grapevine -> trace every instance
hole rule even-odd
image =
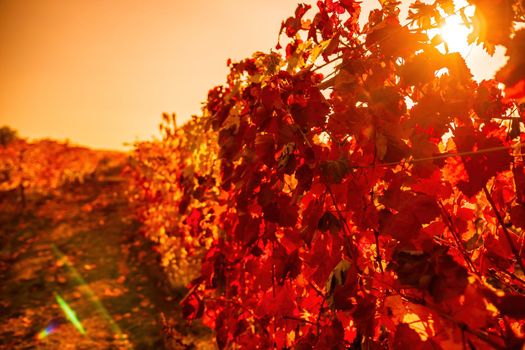
[[[400,24],[398,2],[382,0],[380,9],[372,11],[362,30],[359,24],[360,3],[352,0],[326,0],[317,2],[317,11],[309,17],[310,5],[299,4],[294,15],[283,22],[277,51],[256,54],[238,62],[230,62],[226,84],[211,89],[202,114],[183,127],[170,129],[160,142],[138,145],[137,152],[147,148],[145,188],[150,192],[139,197],[153,212],[143,215],[148,230],[158,237],[163,256],[168,257],[174,246],[202,258],[200,271],[189,284],[189,291],[182,302],[184,315],[190,320],[200,318],[215,331],[218,348],[379,349],[453,349],[519,349],[524,345],[525,289],[525,259],[523,251],[525,222],[524,118],[525,86],[525,30],[515,30],[515,24],[524,21],[523,1],[470,0],[476,11],[469,17],[450,0],[437,0],[429,4],[417,1],[411,6],[408,25]],[[492,81],[475,82],[461,54],[448,52],[438,37],[428,37],[428,31],[459,12],[472,30],[470,38],[492,54],[496,45],[506,46],[509,60]]]

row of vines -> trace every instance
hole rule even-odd
[[[45,195],[58,191],[65,185],[84,182],[86,179],[93,178],[101,167],[108,168],[114,167],[125,160],[126,155],[116,152],[94,151],[87,148],[70,145],[66,143],[49,140],[30,141],[17,137],[0,145],[0,194],[5,193],[18,192],[20,203],[25,206],[26,196]]]
[[[184,315],[190,320],[198,318],[214,330],[218,348],[375,349],[521,349],[525,343],[525,172],[524,168],[525,30],[516,30],[517,24],[525,22],[523,0],[472,0],[464,7],[455,6],[452,0],[412,3],[407,26],[400,23],[398,2],[381,0],[381,9],[373,10],[362,29],[359,23],[360,2],[352,0],[318,0],[316,13],[309,17],[310,5],[299,4],[294,15],[283,22],[278,51],[258,54],[230,65],[226,84],[211,89],[202,114],[179,128],[171,116],[165,115],[160,140],[138,143],[135,150],[134,179],[130,194],[147,236],[157,243],[164,268],[173,284],[186,283],[189,291],[182,302]],[[475,82],[461,54],[448,52],[439,37],[428,37],[429,30],[438,27],[447,16],[460,16],[471,31],[470,42],[482,44],[489,53],[497,44],[507,47],[508,62],[492,81]],[[471,16],[464,9],[476,6]]]
[[[143,232],[146,237],[155,243],[161,258],[161,264],[171,285],[180,287],[188,284],[200,273],[200,263],[206,250],[210,248],[218,236],[219,227],[215,225],[220,190],[216,186],[216,180],[219,176],[217,154],[217,136],[213,133],[208,133],[200,118],[196,118],[177,128],[175,115],[164,114],[160,128],[162,136],[161,140],[146,141],[136,144],[130,169],[131,179],[129,198],[138,218],[143,224]]]

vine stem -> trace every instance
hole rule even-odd
[[[447,320],[457,326],[461,330],[474,336],[488,344],[494,348],[500,350],[506,349],[505,345],[501,345],[494,340],[490,338],[488,334],[484,332],[477,330],[473,329],[462,321],[457,320],[448,313],[437,307],[429,304],[425,299],[405,294],[385,281],[381,282],[390,290],[397,293],[401,298],[410,303],[414,304],[419,305],[429,310],[436,312],[442,318]]]
[[[302,318],[291,316],[283,316],[283,319],[296,321],[301,322],[312,325],[316,325],[316,323]]]
[[[382,274],[383,272],[384,274],[384,269],[382,263],[382,259],[380,251],[379,242],[379,231],[375,229],[373,231],[374,233],[376,249],[376,261],[378,264]]]
[[[349,239],[350,235],[351,232],[345,219],[340,210],[335,197],[333,193],[329,184],[326,184],[327,189],[330,196],[338,214],[340,220],[342,221],[344,230],[347,234],[343,236],[348,250],[351,255],[351,256],[354,261],[356,267],[359,271],[359,267],[357,263],[357,250],[355,246],[351,243]]]
[[[479,273],[476,269],[470,257],[464,248],[457,231],[453,225],[453,221],[449,214],[445,209],[442,203],[438,201],[438,204],[441,210],[441,215],[446,225],[450,231],[456,243],[458,249],[467,263],[473,273],[474,273],[479,277]]]
[[[430,306],[423,298],[423,300],[400,293],[401,297],[410,302],[414,304],[420,305],[433,311],[439,314],[443,318],[453,323],[463,332],[468,333],[474,336],[488,344],[494,348],[503,350],[507,348],[506,347],[497,343],[486,334],[482,332],[471,328],[463,322],[457,320],[442,310],[435,307]]]
[[[525,286],[525,280],[521,278],[513,273],[509,272],[505,270],[500,270],[502,271],[493,271],[493,273],[498,272],[500,272],[508,276],[508,278],[513,279],[521,283]]]
[[[525,265],[523,261],[520,256],[519,252],[514,244],[511,236],[508,230],[505,225],[504,221],[496,206],[494,201],[485,183],[483,190],[488,201],[491,206],[494,213],[502,229],[510,247],[521,269],[525,272]]]
[[[209,297],[205,300],[221,303],[228,303],[234,305],[239,308],[245,311],[252,316],[255,316],[255,312],[247,306],[241,303],[230,298],[210,297]]]
[[[484,149],[480,149],[475,151],[470,151],[451,153],[441,153],[431,157],[418,158],[408,159],[403,159],[402,161],[382,163],[378,164],[373,164],[366,166],[352,166],[350,167],[356,169],[359,168],[364,169],[386,167],[401,165],[404,162],[412,164],[414,163],[431,161],[436,160],[450,158],[460,156],[472,155],[473,156],[494,152],[502,151],[512,149],[512,148],[525,146],[525,143],[518,142],[511,146],[501,146],[488,148]]]

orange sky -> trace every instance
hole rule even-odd
[[[256,51],[269,51],[275,45],[281,20],[292,14],[297,2],[293,0],[151,0],[0,0],[0,126],[6,124],[18,130],[21,135],[33,138],[50,137],[98,148],[123,149],[125,142],[148,138],[156,134],[161,112],[176,112],[182,121],[192,114],[197,114],[210,88],[225,81],[227,58],[240,59]],[[479,50],[473,50],[468,59],[486,63],[471,67],[478,78],[489,78],[494,70],[488,68],[486,56],[479,58]],[[377,0],[363,0],[367,9],[377,6]],[[501,65],[502,55],[500,51],[496,62]]]

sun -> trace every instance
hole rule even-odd
[[[427,33],[430,38],[434,38],[436,35],[440,36],[444,44],[437,47],[444,53],[446,52],[451,53],[458,52],[464,57],[470,53],[473,45],[469,45],[468,38],[471,31],[468,24],[466,24],[467,18],[472,17],[474,14],[475,7],[471,5],[465,0],[453,0],[454,6],[456,10],[453,14],[449,15],[443,13],[444,17],[443,22],[439,27],[430,29]]]
[[[468,42],[468,38],[470,31],[465,25],[463,21],[459,15],[453,15],[446,18],[444,23],[438,30],[438,34],[440,34],[444,42],[448,48],[448,52],[458,52],[462,54],[466,54],[469,50],[470,46]]]

